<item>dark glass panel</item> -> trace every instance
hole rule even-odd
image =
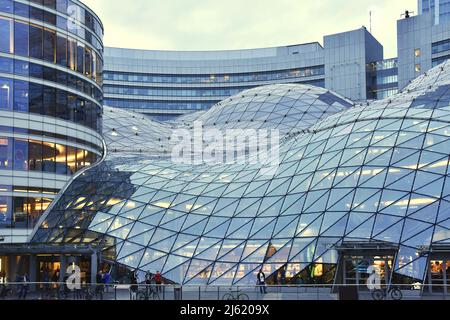
[[[80,42],[78,42],[77,47],[77,71],[82,74],[84,74],[84,44],[83,44]]]
[[[28,140],[19,139],[15,139],[14,142],[14,158],[13,169],[16,170],[24,170],[24,171],[28,169]]]
[[[57,81],[56,73],[56,69],[44,66],[43,69],[43,79],[48,81],[55,82]]]
[[[68,119],[67,108],[67,92],[62,90],[57,90],[56,93],[56,117],[63,119]]]
[[[0,72],[5,73],[13,73],[13,60],[9,58],[1,57],[0,58]]]
[[[38,8],[32,7],[30,7],[30,18],[33,19],[40,21],[43,21],[43,10]]]
[[[55,31],[44,29],[44,60],[48,61],[49,62],[56,63],[56,58],[55,60],[56,54],[56,35]]]
[[[41,172],[42,170],[42,143],[43,142],[39,141],[30,140],[29,143],[28,156],[29,170],[32,171],[37,171]]]
[[[24,112],[28,112],[29,100],[29,86],[28,82],[19,80],[15,80],[14,83],[14,110],[17,111]]]
[[[0,77],[0,109],[8,110],[12,110],[13,100],[13,79],[3,78]]]
[[[27,198],[21,197],[14,197],[13,204],[14,202],[13,211],[13,224],[15,228],[27,228],[27,221],[28,211]]]
[[[0,137],[0,169],[11,169],[13,164],[13,139],[11,138],[4,137]]]
[[[7,53],[12,53],[12,43],[11,39],[12,25],[12,20],[7,18],[0,18],[0,52]]]
[[[30,43],[29,47],[30,53],[30,57],[38,59],[42,59],[43,57],[43,29],[40,27],[34,25],[30,25],[30,34],[29,32],[30,39]]]
[[[56,61],[58,65],[66,67],[67,65],[67,40],[65,36],[61,34],[57,34],[57,48],[56,53],[57,53],[56,57]]]
[[[13,13],[13,1],[11,0],[0,0],[0,11],[8,13]]]
[[[27,18],[29,18],[30,14],[29,6],[25,4],[17,2],[14,2],[14,13],[17,15]]]
[[[58,1],[54,0],[43,0],[43,5],[48,8],[55,10],[56,10],[56,2]]]
[[[5,227],[9,227],[11,226],[12,216],[12,197],[2,196],[0,196],[0,226]]]
[[[52,116],[53,118],[56,114],[56,89],[51,87],[45,86],[44,89],[43,105],[45,110],[45,115]]]
[[[18,75],[28,76],[30,74],[29,63],[25,61],[15,60],[14,63],[14,73]]]
[[[18,22],[16,20],[15,24],[14,33],[14,52],[17,56],[18,55],[29,57],[29,25],[24,23]]]
[[[43,114],[43,86],[34,83],[30,83],[29,86],[29,95],[30,93],[29,99],[30,103],[29,104],[29,109],[30,113]]]
[[[56,168],[56,157],[55,159],[56,154],[55,143],[43,142],[42,155],[43,167],[43,171],[49,173],[54,173]]]

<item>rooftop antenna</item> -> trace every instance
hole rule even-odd
[[[372,11],[369,11],[370,23],[370,33],[372,33]]]
[[[414,13],[413,11],[405,10],[405,11],[402,15],[401,13],[401,17],[403,17],[407,19],[411,17],[412,13],[413,15]]]

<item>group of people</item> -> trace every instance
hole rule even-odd
[[[146,286],[147,295],[151,294],[151,290],[155,290],[155,292],[159,294],[162,290],[162,287],[163,281],[161,273],[158,271],[154,274],[149,273],[151,272],[147,272],[145,275],[145,280],[144,282]],[[130,285],[130,290],[131,300],[136,300],[139,289],[139,285],[140,281],[139,282],[137,271],[135,271],[131,274]]]
[[[23,299],[25,300],[27,296],[29,288],[29,278],[27,273],[26,273],[22,275],[17,274],[16,276],[16,280],[15,281],[17,285],[17,290],[18,300]]]

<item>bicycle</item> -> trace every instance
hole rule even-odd
[[[385,299],[390,295],[393,300],[398,301],[402,299],[403,295],[401,291],[398,286],[391,286],[390,288],[380,289],[373,290],[372,295],[373,299],[377,301],[380,301]]]
[[[142,290],[142,289],[138,291],[137,296],[137,300],[160,300],[160,297],[157,291],[153,288],[148,288],[150,289],[145,288],[145,289]]]
[[[242,294],[240,290],[234,291],[233,292],[231,288],[230,291],[230,292],[226,294],[222,297],[222,300],[243,300],[241,301],[249,300],[249,296],[247,294],[243,293]]]

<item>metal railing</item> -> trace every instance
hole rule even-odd
[[[88,284],[84,283],[72,290],[64,283],[53,282],[49,283],[36,282],[18,283],[10,282],[5,284],[0,284],[0,300],[89,300],[170,300],[206,301],[219,300],[250,300],[254,301],[265,300],[338,300],[343,299],[341,289],[346,289],[354,292],[357,300],[374,300],[373,292],[364,285],[274,285],[260,286],[254,285],[244,286],[186,285],[172,285],[140,284],[136,285],[130,284]],[[401,300],[450,300],[450,286],[423,284],[401,285],[396,286],[401,292]],[[392,300],[391,296],[388,292],[383,299]]]

